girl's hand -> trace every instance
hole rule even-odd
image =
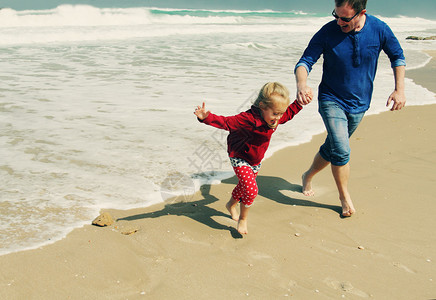
[[[209,116],[210,111],[206,110],[204,101],[202,104],[202,107],[198,106],[197,107],[194,112],[195,115],[201,120],[203,120]]]

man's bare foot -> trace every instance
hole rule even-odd
[[[341,201],[342,208],[342,212],[341,216],[344,217],[351,217],[356,211],[350,198],[346,199],[340,199]]]
[[[232,219],[236,221],[240,220],[239,219],[239,214],[237,209],[236,208],[238,202],[231,201],[234,199],[232,198],[227,202],[226,207],[230,214]]]
[[[247,220],[245,219],[240,219],[238,223],[238,227],[237,229],[240,234],[248,234],[247,224]]]
[[[302,191],[303,195],[308,196],[314,196],[315,193],[314,192],[312,189],[311,180],[310,181],[307,177],[307,172],[305,172],[302,176]]]

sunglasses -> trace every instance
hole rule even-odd
[[[336,19],[340,19],[339,18],[343,21],[348,23],[349,22],[353,20],[356,16],[360,14],[360,12],[357,12],[353,17],[349,18],[343,17],[339,17],[336,13],[335,8],[332,12],[332,16]]]

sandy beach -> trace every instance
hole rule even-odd
[[[350,190],[357,212],[352,218],[340,219],[340,206],[334,182],[329,168],[320,173],[314,181],[316,196],[307,198],[301,194],[301,175],[309,165],[326,134],[318,135],[309,143],[281,150],[264,162],[258,178],[260,193],[250,211],[248,235],[243,237],[236,232],[236,224],[224,208],[236,181],[234,177],[216,185],[203,186],[188,203],[168,202],[145,208],[126,211],[106,210],[117,220],[112,226],[98,227],[90,225],[75,230],[62,240],[42,248],[0,256],[0,299],[276,299],[280,298],[307,299],[436,299],[436,217],[436,204],[434,200],[436,192],[436,131],[433,126],[436,105],[407,107],[398,112],[388,112],[366,117],[352,138],[352,150]],[[435,93],[436,60],[434,59],[424,68],[408,71],[406,75]],[[429,55],[436,57],[436,50]]]

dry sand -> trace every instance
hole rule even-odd
[[[316,136],[310,143],[281,150],[264,162],[258,180],[260,193],[249,214],[249,234],[241,238],[235,230],[236,222],[230,219],[225,208],[225,204],[235,183],[235,178],[227,179],[221,185],[205,186],[187,203],[160,204],[145,208],[127,211],[108,211],[118,220],[113,226],[101,228],[89,225],[74,231],[63,240],[39,249],[0,256],[0,299],[275,299],[282,298],[305,299],[436,299],[436,201],[436,131],[434,127],[435,105],[408,107],[399,112],[388,112],[366,117],[352,139],[352,152],[350,189],[357,212],[353,217],[341,220],[337,192],[329,168],[320,173],[314,182],[316,194],[313,198],[301,195],[300,175],[309,165],[325,135]],[[418,83],[426,82],[428,88],[435,91],[435,71],[433,63],[426,68],[408,72]],[[126,236],[125,231],[134,231]]]

